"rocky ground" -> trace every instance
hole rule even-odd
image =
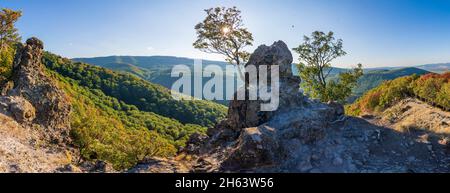
[[[63,150],[42,146],[45,142],[41,141],[39,135],[33,132],[31,128],[25,128],[20,125],[14,120],[7,116],[0,114],[0,172],[2,173],[6,172],[10,173],[23,172],[53,172],[57,171],[64,166],[71,163],[71,158]]]
[[[292,62],[292,56],[286,45],[282,42],[277,42],[270,46],[260,46],[254,53],[250,59],[249,64],[257,65],[280,65],[280,109],[275,112],[260,112],[259,105],[264,101],[233,101],[230,105],[227,120],[208,130],[208,136],[193,135],[183,153],[188,159],[155,162],[139,165],[140,172],[184,172],[175,168],[183,167],[191,172],[281,172],[330,173],[409,173],[450,172],[450,156],[448,138],[450,114],[413,99],[406,100],[396,105],[380,115],[367,115],[361,118],[344,116],[344,109],[341,105],[331,102],[327,104],[308,99],[299,91],[298,87],[300,80],[293,76],[289,67]]]

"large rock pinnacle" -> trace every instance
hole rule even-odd
[[[279,65],[280,73],[280,77],[293,77],[292,68],[293,57],[289,49],[286,44],[282,41],[278,41],[270,46],[262,45],[257,48],[251,56],[247,65],[256,65],[254,66],[266,65],[270,66],[275,65]]]
[[[326,130],[332,122],[343,116],[342,106],[338,105],[333,106],[308,100],[300,90],[300,78],[293,75],[292,68],[293,57],[285,42],[277,41],[272,46],[260,45],[251,56],[247,65],[253,65],[257,67],[265,65],[270,69],[277,65],[279,69],[279,108],[274,111],[262,111],[260,104],[268,102],[261,100],[235,100],[230,103],[227,119],[207,131],[210,139],[201,147],[195,151],[209,155],[218,161],[215,167],[221,170],[244,170],[253,168],[278,165],[284,163],[284,159],[293,156],[297,156],[302,144],[312,144],[326,137]],[[246,84],[248,85],[252,82],[247,72]]]
[[[234,100],[230,103],[228,115],[227,119],[221,123],[217,127],[210,130],[210,135],[220,132],[224,135],[220,138],[236,138],[239,131],[245,128],[258,126],[270,120],[277,111],[282,110],[289,106],[299,106],[303,104],[305,99],[299,89],[300,79],[292,74],[292,67],[293,57],[287,45],[282,41],[278,41],[270,46],[262,45],[257,48],[251,56],[246,66],[253,65],[259,70],[261,66],[268,66],[268,73],[270,74],[271,67],[277,65],[279,69],[279,79],[280,87],[279,100],[280,102],[278,110],[274,112],[269,112],[261,111],[261,103],[267,103],[267,101],[260,100],[238,100]],[[252,76],[247,71],[246,85],[250,84]],[[259,79],[259,75],[255,76]],[[269,83],[272,80],[268,80]]]
[[[44,46],[42,41],[34,37],[27,40],[25,44],[18,46],[14,62],[13,77],[13,88],[9,90],[6,97],[14,97],[14,101],[22,101],[17,97],[27,101],[18,103],[27,105],[12,105],[9,110],[14,110],[13,114],[19,115],[25,113],[27,116],[19,118],[19,122],[25,120],[30,121],[33,117],[33,123],[40,125],[47,130],[44,137],[56,143],[61,143],[69,141],[69,137],[70,123],[69,116],[71,108],[68,98],[62,90],[58,88],[55,81],[46,74],[42,61],[43,50]],[[32,111],[23,109],[24,110],[16,109],[19,107],[27,107],[27,109],[33,109]],[[37,118],[34,118],[34,110]],[[29,114],[33,116],[29,118]]]

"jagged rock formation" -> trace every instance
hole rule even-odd
[[[270,72],[271,66],[275,65],[279,66],[279,79],[280,89],[279,100],[280,102],[278,111],[274,112],[265,112],[261,111],[261,104],[269,102],[260,99],[256,100],[248,100],[248,88],[246,91],[247,100],[235,100],[231,101],[229,108],[227,119],[219,124],[218,126],[209,130],[209,135],[212,136],[216,135],[216,137],[225,139],[230,138],[236,138],[239,131],[245,128],[258,126],[270,120],[274,115],[283,111],[291,106],[302,106],[306,102],[303,95],[299,92],[300,78],[293,76],[291,65],[293,61],[293,57],[286,44],[282,41],[278,41],[271,46],[260,45],[251,56],[247,65],[254,65],[258,70],[260,66],[268,66],[268,72]],[[247,72],[246,85],[250,85],[252,82]],[[258,74],[255,78],[259,79]],[[267,82],[271,82],[270,78]],[[236,93],[234,97],[238,97]]]
[[[15,117],[17,121],[37,124],[44,128],[45,138],[59,144],[64,144],[70,140],[69,135],[70,130],[69,115],[71,108],[69,101],[64,92],[57,87],[56,82],[46,75],[42,62],[43,42],[35,38],[31,38],[27,40],[25,45],[19,45],[14,61],[13,78],[12,82],[14,86],[6,92],[7,96],[3,96],[0,101],[4,101],[3,106],[9,106],[9,109]],[[8,107],[3,108],[8,110]]]
[[[196,157],[192,172],[222,172],[226,171],[237,172],[247,171],[252,172],[311,172],[315,173],[330,172],[449,172],[449,157],[446,153],[446,146],[438,143],[425,142],[414,135],[408,135],[395,130],[371,123],[360,118],[346,117],[342,105],[332,102],[327,104],[308,99],[300,92],[299,87],[300,80],[292,75],[290,68],[293,58],[284,42],[280,41],[271,46],[260,46],[251,57],[249,64],[258,65],[279,65],[281,70],[280,75],[280,107],[277,111],[268,113],[259,111],[259,104],[263,101],[233,101],[230,105],[228,119],[208,130],[208,136],[193,135],[185,151]]]
[[[36,38],[31,38],[27,40],[25,45],[19,45],[17,51],[14,62],[13,76],[11,80],[1,88],[2,92],[0,99],[0,172],[49,172],[64,171],[63,165],[71,163],[70,152],[71,148],[66,145],[71,141],[69,135],[70,127],[69,116],[71,109],[70,103],[64,92],[58,88],[57,83],[50,77],[46,74],[44,66],[42,64],[43,43]]]

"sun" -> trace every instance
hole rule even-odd
[[[231,31],[232,30],[228,27],[226,26],[222,28],[222,32],[224,35],[228,35]]]

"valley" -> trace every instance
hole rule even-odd
[[[404,2],[390,6],[369,1],[362,3],[337,3],[326,0],[318,2],[288,1],[272,6],[266,2],[232,1],[240,6],[225,7],[231,2],[176,1],[182,5],[148,1],[120,3],[115,1],[94,1],[87,3],[54,1],[45,3],[24,0],[2,2],[0,13],[0,173],[185,173],[243,174],[308,173],[450,173],[450,67],[447,41],[449,28],[442,24],[449,20],[447,6],[437,4],[423,18],[420,11],[431,8],[424,5],[407,7]],[[209,179],[182,178],[174,180],[176,187],[206,190],[216,183]],[[202,67],[194,65],[200,60],[193,58],[218,58],[224,61],[202,60]],[[384,64],[399,64],[387,68]],[[216,68],[204,68],[213,64]]]

